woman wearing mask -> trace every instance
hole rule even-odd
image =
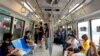
[[[83,42],[81,44],[81,54],[82,52],[85,56],[86,55],[88,51],[90,46],[89,43],[90,43],[88,39],[88,37],[85,33],[82,37]]]

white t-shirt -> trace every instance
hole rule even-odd
[[[73,48],[78,48],[79,44],[79,41],[76,39],[74,39],[72,44],[74,45]]]

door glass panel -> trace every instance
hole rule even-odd
[[[81,40],[81,36],[84,34],[87,34],[87,36],[90,36],[89,31],[90,33],[89,28],[89,22],[87,21],[79,23],[78,24],[78,35]]]
[[[10,32],[11,28],[11,17],[4,15],[0,14],[0,44],[2,42],[3,34],[9,32]]]
[[[24,21],[19,19],[15,19],[14,22],[14,32],[13,32],[15,40],[16,39],[22,37],[24,28],[24,23],[25,25]]]
[[[92,38],[93,42],[97,45],[99,45],[100,33],[100,19],[95,19],[97,20],[93,20],[91,21],[92,27]]]

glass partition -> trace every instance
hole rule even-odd
[[[34,23],[35,22],[31,21],[29,29],[31,33],[31,38],[34,38]]]
[[[14,21],[14,33],[13,31],[14,37],[15,39],[19,38],[23,36],[24,27],[25,23],[25,21],[21,20],[16,18]]]
[[[0,43],[1,43],[3,38],[3,34],[7,32],[11,32],[11,22],[12,24],[11,20],[12,22],[12,17],[2,14],[0,14]]]
[[[92,29],[92,38],[93,42],[97,45],[100,45],[99,41],[100,39],[100,19],[94,19],[96,20],[91,20],[91,23],[92,27],[91,25]]]
[[[81,36],[84,34],[86,34],[90,37],[89,25],[89,21],[84,21],[86,22],[82,22],[78,23],[78,35],[81,40]]]

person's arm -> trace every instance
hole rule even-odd
[[[71,45],[67,48],[65,49],[67,50],[73,47],[73,42],[72,39],[71,40],[72,42],[70,43]]]
[[[73,47],[73,44],[72,44],[67,48],[65,49],[67,50]]]

